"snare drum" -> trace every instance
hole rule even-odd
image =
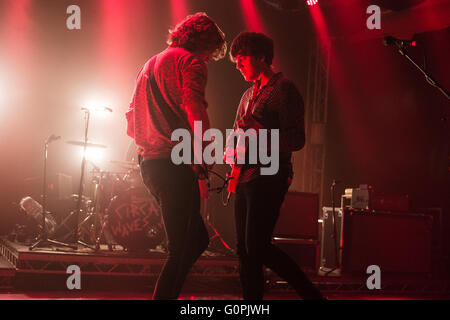
[[[107,211],[107,227],[116,242],[131,251],[141,251],[156,248],[158,245],[162,245],[165,238],[162,216],[160,212],[159,206],[154,198],[149,194],[145,188],[134,188],[132,187],[116,196],[111,201]]]

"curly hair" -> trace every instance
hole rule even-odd
[[[211,57],[215,60],[221,59],[225,56],[227,47],[225,40],[225,35],[215,22],[203,12],[199,12],[188,16],[173,28],[169,30],[169,36],[167,42],[171,47],[181,47],[191,52],[211,52]]]
[[[273,64],[272,63],[274,55],[274,44],[272,39],[262,33],[250,32],[241,32],[232,42],[229,54],[231,62],[235,62],[235,57],[238,55],[251,56],[257,58],[264,58],[264,60],[269,66]]]

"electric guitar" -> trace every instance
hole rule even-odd
[[[235,150],[233,150],[233,159],[234,159],[233,163],[229,163],[232,169],[230,174],[226,174],[229,180],[227,189],[229,193],[228,195],[228,199],[230,198],[231,194],[236,192],[237,187],[239,179],[243,165],[238,163],[238,156],[241,155],[245,158],[246,153],[247,149],[247,145],[246,141],[241,147],[240,141],[243,136],[239,134]],[[241,128],[240,127],[239,122],[242,122],[246,118],[251,116],[252,109],[253,103],[258,93],[259,87],[259,81],[256,81],[253,88],[252,97],[248,104],[244,117],[239,121],[237,123],[237,129]],[[244,148],[239,150],[240,147]]]
[[[237,163],[237,158],[236,153],[235,151],[234,159],[233,163],[230,163],[231,169],[232,169],[230,174],[227,174],[228,180],[228,187],[227,189],[229,193],[228,198],[230,198],[231,194],[231,193],[235,193],[237,188],[238,180],[239,177],[243,166]],[[244,156],[246,150],[244,148]],[[238,142],[240,138],[239,136],[238,140]],[[238,143],[239,146],[239,142]]]

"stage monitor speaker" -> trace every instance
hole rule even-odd
[[[275,236],[294,238],[311,239],[318,240],[318,222],[319,200],[318,194],[313,193],[293,192],[288,192],[282,205],[280,212],[280,216],[275,227],[274,232]]]
[[[402,273],[431,273],[432,234],[433,216],[415,213],[402,213],[359,211],[344,208],[343,231],[342,272],[366,272],[367,267],[371,265],[379,265],[381,272]]]

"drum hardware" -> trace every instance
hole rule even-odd
[[[111,160],[110,162],[113,164],[117,165],[122,168],[129,170],[139,170],[139,166],[136,162],[128,161]]]
[[[97,236],[95,243],[95,247],[96,251],[100,251],[100,243],[103,236],[104,236],[107,244],[108,248],[109,251],[113,251],[114,246],[113,239],[107,228],[108,222],[108,217],[109,216],[105,215],[102,222],[100,231],[98,235]]]
[[[105,145],[89,142],[79,141],[66,141],[67,144],[69,144],[77,146],[83,146],[83,148],[86,144],[86,147],[105,148],[107,148],[107,146]]]
[[[39,246],[51,244],[56,245],[77,249],[73,246],[68,244],[53,240],[48,238],[48,233],[46,223],[46,218],[47,184],[47,167],[48,149],[48,145],[53,141],[57,140],[61,137],[59,136],[51,135],[45,140],[44,147],[44,160],[43,181],[43,185],[42,204],[41,209],[38,203],[31,198],[27,199],[26,198],[21,201],[21,206],[23,205],[24,208],[29,208],[29,210],[34,210],[37,214],[37,211],[41,211],[41,220],[42,218],[41,233],[36,242],[29,247],[29,250],[33,250],[35,248]]]
[[[108,199],[108,205],[110,200],[115,194],[115,183],[117,180],[121,181],[115,174],[113,177],[116,181],[111,181],[111,188],[108,190],[110,195],[106,195],[105,188],[106,190],[105,179],[107,178],[111,178],[112,174],[109,172],[100,171],[102,172],[98,172],[98,176],[93,177],[92,181],[94,185],[94,201],[93,212],[95,221],[94,226],[95,233],[94,240],[95,250],[98,251],[100,250],[100,244],[102,237],[104,237],[109,250],[109,251],[113,251],[114,244],[113,239],[107,229],[105,229],[107,224],[108,218],[106,211],[106,204],[104,203],[105,197]],[[100,230],[98,234],[96,233],[99,228],[100,224]]]
[[[84,154],[81,165],[80,185],[77,194],[73,194],[70,198],[74,204],[69,214],[58,224],[53,216],[46,215],[47,211],[42,215],[46,224],[39,243],[33,244],[32,249],[44,242],[66,246],[78,251],[79,244],[96,251],[100,250],[100,244],[106,243],[111,252],[117,243],[127,251],[138,251],[164,247],[165,235],[162,218],[157,202],[149,194],[143,184],[140,174],[139,166],[135,162],[119,161],[110,161],[127,170],[126,172],[108,172],[100,170],[95,164],[86,159],[86,147],[96,147],[103,148],[107,146],[88,142],[88,133],[90,114],[86,111],[84,142],[78,141],[67,141],[68,144],[84,147]],[[45,202],[41,205],[32,198],[24,198],[22,211],[26,212],[27,207],[30,213],[26,215],[31,222],[37,219],[31,213],[42,212],[45,208]],[[85,187],[85,173],[90,163],[92,167],[92,181],[93,189],[88,191],[92,198],[83,195]],[[53,136],[46,140],[45,156],[47,156],[47,141],[56,140]],[[58,241],[47,239],[49,233]],[[44,175],[47,169],[45,160],[44,167]],[[46,200],[45,192],[42,199]],[[44,185],[48,182],[44,178]]]
[[[58,239],[68,242],[72,243],[73,241],[72,237],[74,228],[76,228],[75,215],[75,210],[77,209],[72,209],[69,214],[63,219],[56,230],[55,229],[54,236]],[[82,196],[81,203],[82,201],[82,209],[81,211],[83,215],[83,221],[90,213],[90,208],[92,205],[92,200],[85,196]],[[75,207],[78,202],[78,194],[72,194],[69,198],[74,205],[71,206],[72,208]]]

